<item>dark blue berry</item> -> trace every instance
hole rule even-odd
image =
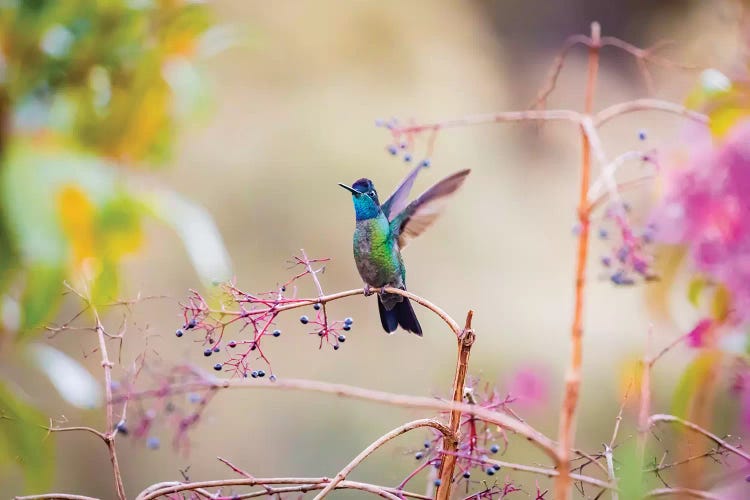
[[[281,335],[281,331],[277,329],[273,331],[272,334],[275,337],[279,337]]]
[[[264,370],[258,370],[257,375],[257,376],[262,378],[263,376],[264,378],[265,374]]]
[[[343,326],[343,330],[345,331],[349,331],[351,330],[351,326],[350,324],[346,324]]]
[[[177,329],[175,333],[176,337],[182,337],[184,333],[182,329]]]
[[[192,329],[196,327],[196,321],[193,317],[192,319],[190,319],[186,327],[188,329]]]
[[[441,480],[439,479],[435,479],[433,483],[435,485],[433,486],[439,487],[441,484]]]
[[[300,322],[303,324],[307,324],[309,322],[309,318],[305,315],[304,315],[300,317]]]
[[[223,367],[224,366],[220,363],[216,363],[213,368],[217,371],[221,371]]]
[[[351,325],[353,323],[353,319],[351,317],[347,317],[346,319],[345,317],[344,323],[347,324]]]
[[[463,473],[463,477],[466,479],[470,478],[471,477],[471,473],[468,471],[466,471]]]
[[[213,348],[213,352],[220,352],[220,348],[218,345]]]
[[[251,345],[250,350],[252,351],[256,350],[257,346],[257,345],[254,341]]]
[[[638,132],[638,136],[639,140],[643,141],[646,140],[647,136],[646,132],[645,130],[641,130]]]
[[[128,434],[128,430],[125,421],[122,420],[117,423],[116,427],[117,431],[123,435],[127,435]]]
[[[398,152],[398,148],[394,145],[389,145],[387,148],[387,150],[390,154],[395,156]]]
[[[603,266],[608,267],[612,266],[611,265],[611,258],[607,256],[605,256],[601,258],[601,262]]]
[[[209,355],[210,357],[213,351],[209,348],[209,349],[204,350],[204,356],[208,357]]]
[[[314,309],[316,310],[320,310],[321,306],[321,304],[319,303],[315,303],[313,306]]]
[[[417,460],[421,460],[423,457],[424,456],[422,452],[417,452],[415,455],[415,459]]]
[[[253,378],[257,378],[258,376],[258,371],[252,371],[251,373],[251,377]]]
[[[342,334],[338,336],[338,341],[341,342],[345,342],[346,340],[346,336]]]
[[[500,470],[501,466],[498,464],[493,464],[492,468],[496,471]]]
[[[154,450],[158,449],[160,446],[160,440],[156,437],[152,436],[147,438],[146,445],[149,449]]]
[[[598,235],[600,239],[606,239],[608,236],[608,231],[604,228],[600,228],[598,231]]]
[[[284,286],[281,287],[281,292],[285,292],[286,291],[286,287]]]
[[[337,344],[333,346],[334,351],[335,350],[337,350],[341,347]]]
[[[424,447],[425,449],[429,449],[431,445],[429,441],[425,441],[424,443]]]
[[[404,159],[405,162],[411,162],[412,158],[412,155],[408,153],[406,154],[405,154],[403,159]]]
[[[276,380],[276,376],[272,374],[269,376],[269,380],[272,382],[275,382]]]
[[[422,159],[421,166],[424,167],[429,167],[431,163],[429,159],[424,159],[423,161]]]
[[[496,454],[494,453],[498,453],[499,449],[499,447],[497,444],[493,444],[490,448],[491,453]]]
[[[490,467],[488,467],[485,471],[487,475],[491,476],[495,474],[495,472],[494,468]]]
[[[235,348],[237,344],[235,341],[231,341],[228,343],[228,347],[233,348]]]

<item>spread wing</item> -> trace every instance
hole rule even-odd
[[[442,212],[450,198],[464,182],[471,170],[467,169],[458,172],[440,181],[423,193],[400,213],[392,219],[391,226],[398,239],[399,248],[403,249],[409,241],[423,233],[438,217]]]
[[[382,211],[388,219],[390,221],[402,211],[406,207],[409,194],[413,186],[415,180],[419,172],[423,166],[420,162],[402,181],[392,194],[381,206]]]

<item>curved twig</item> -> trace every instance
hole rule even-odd
[[[692,422],[683,419],[673,415],[661,414],[653,414],[648,420],[648,428],[652,427],[656,424],[661,422],[668,423],[674,423],[679,424],[695,432],[703,435],[719,446],[736,455],[744,459],[745,461],[750,462],[750,454],[749,454],[730,444],[718,436]]]
[[[672,496],[689,497],[707,499],[716,500],[720,500],[721,497],[706,491],[687,488],[674,487],[676,488],[660,488],[652,490],[646,493],[646,498],[651,498],[667,496]]]
[[[371,454],[376,450],[389,441],[405,433],[418,428],[427,427],[431,427],[441,432],[445,439],[451,439],[453,434],[449,428],[437,420],[431,419],[420,419],[405,424],[396,428],[380,437],[358,455],[338,473],[313,500],[321,500],[346,478],[348,474]]]
[[[657,99],[642,98],[615,104],[603,109],[597,113],[593,115],[594,125],[598,127],[616,117],[621,115],[638,111],[660,111],[679,115],[695,121],[699,123],[708,124],[710,118],[704,114],[691,110],[686,107],[679,104]]]

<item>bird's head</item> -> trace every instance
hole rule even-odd
[[[363,220],[376,217],[380,211],[380,205],[377,193],[371,180],[365,178],[361,178],[356,181],[350,186],[340,183],[339,186],[351,192],[355,209],[357,220]]]

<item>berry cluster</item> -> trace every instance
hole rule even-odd
[[[352,330],[353,319],[349,317],[343,320],[330,320],[318,275],[324,268],[313,269],[313,266],[325,262],[330,259],[309,259],[302,250],[302,256],[293,257],[292,266],[302,266],[303,270],[275,290],[259,293],[248,293],[238,289],[232,282],[224,285],[221,306],[212,306],[197,290],[190,290],[190,295],[182,305],[184,321],[182,327],[176,330],[175,334],[179,339],[189,333],[200,332],[198,336],[203,350],[203,355],[208,358],[224,350],[227,359],[212,366],[215,371],[230,371],[233,376],[264,378],[268,372],[270,380],[275,380],[271,364],[263,349],[265,338],[278,338],[283,334],[277,323],[277,318],[283,311],[311,306],[315,316],[302,315],[299,319],[301,324],[314,327],[310,333],[320,338],[319,349],[326,343],[337,351],[346,340],[345,332]],[[311,277],[318,292],[318,298],[296,298],[297,281],[306,276]],[[233,325],[237,327],[239,338],[228,340],[228,327]],[[291,297],[286,290],[292,290]],[[260,362],[263,369],[256,366]]]
[[[599,239],[614,242],[609,253],[601,257],[601,265],[607,269],[608,278],[614,285],[633,285],[638,277],[648,281],[656,279],[653,269],[653,256],[649,251],[648,246],[653,242],[655,228],[650,222],[643,230],[637,231],[630,222],[626,215],[630,210],[629,205],[625,203],[611,204],[605,211],[602,223],[597,229],[597,235]]]
[[[386,147],[386,151],[393,156],[398,156],[400,152],[404,161],[408,163],[412,162],[414,158],[414,145],[416,133],[411,131],[407,133],[402,131],[397,120],[393,117],[390,121],[376,120],[375,125],[389,130],[394,141]],[[429,157],[432,153],[434,146],[435,134],[433,133],[432,137],[429,139],[427,156],[419,163],[423,167],[429,167],[431,163]]]

